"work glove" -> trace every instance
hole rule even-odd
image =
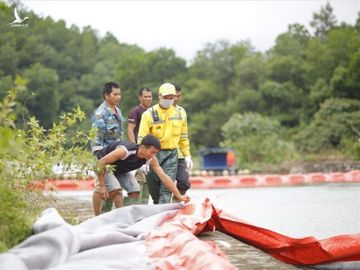
[[[150,169],[149,165],[147,164],[142,165],[139,169],[140,171],[146,175],[147,175]]]
[[[191,156],[186,156],[185,158],[186,168],[188,171],[192,169],[193,165],[193,160],[192,162]]]

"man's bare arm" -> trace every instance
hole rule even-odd
[[[136,124],[130,123],[128,123],[128,130],[127,132],[128,136],[128,140],[134,143],[138,143],[135,140],[135,135],[134,131],[136,126]]]

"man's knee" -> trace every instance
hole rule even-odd
[[[131,198],[139,198],[140,192],[130,192],[132,193],[128,193],[128,197]]]
[[[116,189],[110,192],[109,193],[109,198],[107,199],[112,200],[116,197],[114,196],[117,196],[118,194],[122,194],[122,190],[120,189]]]

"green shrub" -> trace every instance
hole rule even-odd
[[[283,132],[279,122],[264,116],[254,113],[247,113],[243,114],[235,114],[222,126],[223,135],[226,140],[222,142],[222,146],[230,147],[235,149],[238,167],[244,169],[257,170],[265,164],[275,164],[290,160],[296,160],[298,157],[297,152],[293,143],[283,139]]]
[[[47,130],[40,126],[35,118],[31,117],[24,130],[15,128],[16,118],[15,112],[16,100],[16,91],[12,89],[0,104],[0,223],[0,251],[3,251],[18,243],[31,233],[31,225],[37,216],[45,206],[42,193],[32,191],[28,186],[34,181],[44,181],[53,175],[53,166],[59,162],[65,166],[64,173],[71,171],[74,166],[81,171],[95,170],[96,161],[88,150],[88,143],[94,132],[92,131],[90,135],[76,129],[77,124],[85,118],[84,112],[77,108],[71,113],[66,113],[60,117],[60,121]]]
[[[345,156],[350,158],[355,161],[360,161],[360,137],[354,136],[352,137],[346,137],[341,140],[341,144],[340,145],[341,151]]]
[[[11,189],[7,184],[1,183],[0,186],[0,206],[0,252],[4,251],[9,248],[13,246],[21,241],[31,234],[31,224],[33,220],[26,211],[26,202],[22,196],[24,195]]]
[[[316,152],[332,149],[344,148],[351,145],[346,143],[341,147],[340,145],[342,140],[347,138],[354,137],[356,134],[354,130],[360,130],[360,100],[340,99],[330,98],[321,104],[320,110],[316,113],[312,122],[294,137],[295,142],[300,150],[307,153],[318,153]],[[343,149],[344,153],[348,150]]]

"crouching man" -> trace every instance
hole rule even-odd
[[[108,178],[105,178],[106,165],[113,165],[114,169],[113,173],[118,181],[121,187],[126,187],[133,182],[131,177],[135,177],[130,172],[141,167],[145,164],[150,165],[150,166],[166,187],[177,199],[186,203],[190,201],[190,198],[186,195],[181,195],[175,184],[164,172],[160,166],[156,156],[160,149],[160,142],[154,135],[148,135],[143,138],[140,145],[127,141],[119,141],[115,142],[101,150],[98,156],[100,158],[98,163],[99,167],[98,178],[99,186],[96,191],[100,194],[101,199],[113,199],[119,193],[119,189],[113,190],[108,190],[112,185],[108,183]],[[100,214],[100,207],[94,207],[95,216]]]

